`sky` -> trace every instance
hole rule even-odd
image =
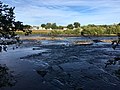
[[[0,0],[1,1],[5,4],[7,4],[11,7],[15,7],[15,11],[16,21],[18,21],[18,20],[23,22],[23,24],[34,25],[39,25],[43,23],[57,23],[57,25],[66,25],[71,24],[75,22],[79,22],[81,25],[94,24],[109,24],[120,23],[120,0]]]

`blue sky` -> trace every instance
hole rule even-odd
[[[95,24],[108,24],[119,23],[120,21],[120,0],[0,0],[4,3],[7,4],[12,7],[15,6],[15,12],[16,20],[20,20],[21,21],[25,24],[34,25],[39,25],[43,23],[49,23],[47,22],[56,23],[59,25],[66,25],[75,22],[79,22],[82,24],[80,25]]]

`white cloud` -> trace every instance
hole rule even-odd
[[[73,23],[74,21],[78,21],[82,24],[94,23],[95,24],[107,24],[118,23],[120,20],[119,15],[120,17],[120,0],[99,0],[101,1],[95,0],[10,0],[12,1],[6,0],[0,0],[12,6],[14,6],[17,8],[15,9],[16,15],[16,19],[22,21],[26,24],[38,25],[42,23],[52,22],[56,22],[58,24],[63,24],[68,25],[66,24]]]

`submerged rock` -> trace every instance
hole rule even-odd
[[[28,55],[24,57],[20,57],[20,59],[24,59],[35,58],[37,56],[41,56],[42,54],[43,53],[40,53],[36,54]]]

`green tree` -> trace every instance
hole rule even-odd
[[[15,19],[14,12],[15,7],[9,7],[8,5],[4,5],[0,0],[0,33],[2,36],[3,37],[8,37],[6,36],[13,37],[17,34],[15,34],[16,30],[19,30],[17,29],[22,30],[23,30],[23,26],[22,22],[18,21],[16,23]]]
[[[31,27],[30,25],[23,25],[23,32],[25,32],[25,35],[28,35],[32,33],[32,31],[31,29],[30,31]]]
[[[67,28],[69,29],[73,29],[75,27],[71,24],[68,24]]]
[[[75,28],[79,28],[80,27],[80,23],[78,22],[74,22],[74,26]]]
[[[51,28],[53,29],[57,29],[57,27],[56,23],[52,23],[54,24],[51,24]]]
[[[120,25],[120,23],[117,24]]]
[[[58,29],[63,29],[65,27],[61,26],[58,26]]]
[[[29,25],[23,25],[23,29],[24,33],[26,30],[30,30],[31,28],[31,26]]]
[[[45,27],[45,29],[50,29],[51,27],[51,23],[47,23]]]
[[[46,24],[41,24],[41,27],[44,28],[45,28]]]

